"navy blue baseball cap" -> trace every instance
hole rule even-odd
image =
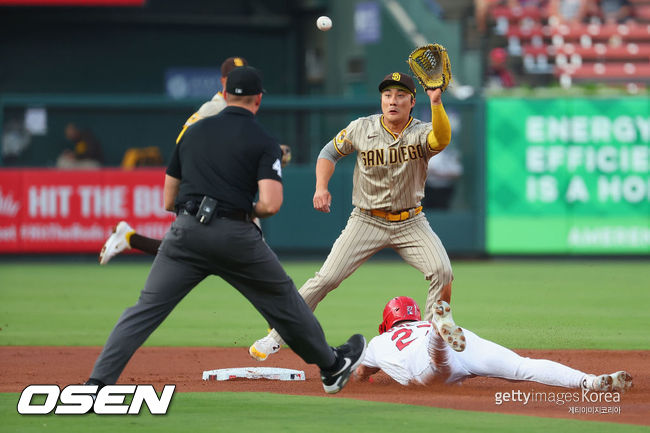
[[[415,84],[413,80],[408,74],[397,72],[393,72],[393,73],[386,75],[378,87],[379,91],[382,92],[386,89],[393,87],[401,88],[408,91],[415,97],[416,92],[416,88]]]
[[[262,80],[260,72],[256,68],[249,66],[242,66],[233,69],[228,75],[228,79],[226,85],[226,92],[237,96],[254,95],[266,92],[262,85]]]

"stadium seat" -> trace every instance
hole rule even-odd
[[[576,67],[571,65],[564,67],[556,67],[555,76],[567,75],[576,80],[596,80],[623,81],[650,82],[650,63],[641,64],[637,63],[610,63],[606,64],[601,62]]]
[[[512,56],[521,56],[525,73],[533,75],[555,75],[569,81],[620,81],[642,83],[650,83],[650,0],[631,0],[635,11],[636,20],[623,24],[574,23],[568,24],[559,24],[548,17],[548,10],[541,8],[510,8],[502,6],[493,8],[491,14],[496,22],[495,33],[506,37],[508,53]],[[649,22],[643,22],[646,16]]]
[[[578,24],[568,25],[565,24],[548,28],[548,33],[554,41],[571,42],[585,40],[585,36],[592,41],[629,42],[627,41],[644,42],[650,42],[650,25],[632,24],[608,24],[604,25],[592,24]],[[583,42],[582,45],[588,45]]]
[[[650,3],[645,3],[647,4],[640,4],[635,7],[635,16],[639,21],[650,22]]]
[[[547,45],[537,46],[531,44],[523,46],[523,54],[535,56],[542,55],[553,57],[560,55],[570,56],[573,55],[578,55],[584,60],[593,60],[597,59],[602,61],[615,60],[646,61],[650,61],[650,43],[628,43],[621,45],[613,46],[602,43],[598,43],[588,47],[584,47],[580,45],[568,43],[560,46]]]

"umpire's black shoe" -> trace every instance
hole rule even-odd
[[[97,392],[106,385],[106,384],[101,381],[96,379],[91,378],[85,382],[84,385],[98,385]],[[93,399],[97,398],[96,397],[96,393],[93,395]]]
[[[89,380],[84,383],[84,385],[95,385],[97,386],[97,390],[95,393],[91,394],[92,400],[93,398],[93,404],[97,397],[97,394],[102,387],[106,386],[104,383],[96,379],[90,378]],[[91,407],[88,411],[87,413],[94,413],[94,407]]]
[[[321,370],[321,378],[325,392],[332,394],[340,391],[347,383],[352,372],[361,364],[366,348],[366,340],[361,334],[355,334],[344,344],[336,348],[337,358],[337,368],[332,371]]]

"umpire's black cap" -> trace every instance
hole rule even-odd
[[[266,92],[262,86],[262,81],[260,72],[256,68],[249,66],[242,66],[234,69],[229,73],[226,85],[226,92],[230,94],[241,96],[248,95],[254,95]]]
[[[416,87],[414,82],[410,75],[404,73],[398,72],[394,72],[385,76],[381,83],[380,83],[378,87],[380,92],[383,92],[387,87],[392,86],[396,86],[404,88],[408,91],[415,97],[416,91]]]

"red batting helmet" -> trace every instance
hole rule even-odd
[[[397,322],[406,320],[415,321],[421,320],[421,315],[419,307],[415,301],[409,297],[402,296],[394,298],[388,302],[383,311],[383,321],[379,326],[379,333],[381,334],[387,331]]]

